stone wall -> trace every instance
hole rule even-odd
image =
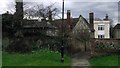
[[[91,39],[91,50],[92,52],[103,53],[117,53],[119,51],[120,47],[120,39]]]

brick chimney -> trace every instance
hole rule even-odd
[[[50,23],[52,20],[52,12],[53,11],[49,10],[49,16],[48,17]]]
[[[70,10],[67,10],[67,29],[70,30],[71,30],[72,26],[71,19],[71,15]]]
[[[90,27],[93,28],[94,28],[94,14],[95,13],[91,12],[89,14],[89,19]]]
[[[16,17],[19,17],[17,18],[21,20],[22,18],[23,20],[23,0],[15,0],[16,4],[15,8],[16,6],[16,14],[15,12]]]
[[[15,25],[13,26],[18,28],[19,26],[20,28],[23,23],[22,21],[23,19],[23,0],[15,0],[16,4],[15,6],[16,10],[15,14],[14,15],[15,20],[14,24]]]

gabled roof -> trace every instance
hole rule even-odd
[[[118,24],[113,28],[116,29],[120,29],[120,24]]]
[[[62,19],[58,19],[54,20],[51,24],[59,28],[62,28]],[[71,20],[72,30],[76,25],[78,21],[79,21],[80,15],[79,18],[71,18]],[[84,21],[85,21],[87,25],[90,29],[92,31],[94,31],[94,29],[90,27],[90,25],[87,20],[83,17],[82,17]],[[67,19],[64,19],[63,27],[65,27],[66,26],[68,22],[67,23]]]
[[[54,22],[53,20],[51,24],[59,28],[62,28],[62,19],[55,19]],[[75,26],[78,21],[79,18],[71,18],[71,22],[72,28]],[[63,27],[66,27],[68,23],[66,18],[65,20],[64,18]]]
[[[79,19],[77,23],[74,28],[75,29],[90,29],[92,32],[94,30],[90,25],[86,19],[81,15],[80,14]]]

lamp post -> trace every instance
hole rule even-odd
[[[64,60],[64,42],[63,44],[64,40],[64,31],[63,27],[64,19],[64,0],[63,0],[62,5],[62,40],[61,53],[61,61],[63,64]]]
[[[64,60],[64,46],[61,46],[61,61],[63,64]]]

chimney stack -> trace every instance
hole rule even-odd
[[[16,13],[15,16],[16,14],[16,18],[17,16],[19,20],[23,19],[23,0],[15,0],[16,2],[16,7],[15,5],[16,9]]]
[[[15,14],[14,15],[15,20],[14,24],[15,25],[13,26],[18,28],[19,26],[20,28],[23,23],[22,21],[23,19],[23,0],[15,0],[16,4],[15,6],[16,10]]]
[[[71,15],[70,10],[67,10],[67,26],[68,30],[71,30],[72,26],[71,19]]]
[[[106,14],[105,18],[102,20],[110,20],[108,18],[108,14]]]
[[[89,21],[91,28],[94,28],[94,14],[95,13],[91,12],[89,14]]]
[[[49,10],[49,17],[48,18],[50,23],[52,20],[52,12],[53,11]]]
[[[70,19],[70,14],[71,16],[70,11],[70,10],[67,10],[67,19]]]

